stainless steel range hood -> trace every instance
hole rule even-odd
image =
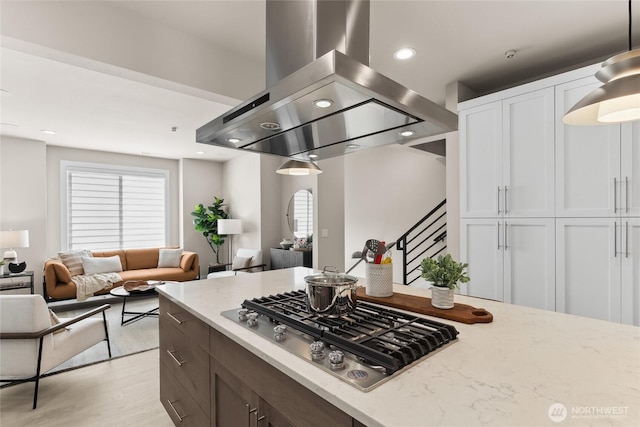
[[[447,132],[457,129],[457,116],[413,91],[408,89],[368,67],[369,0],[335,1],[331,0],[295,1],[267,0],[267,89],[198,129],[196,135],[196,142],[306,160],[319,160],[342,155],[365,148],[403,142]],[[317,100],[327,100],[332,104],[325,108],[316,107]]]

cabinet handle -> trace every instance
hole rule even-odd
[[[501,213],[500,206],[500,193],[501,189],[498,185],[497,190],[497,213],[499,214]]]
[[[625,177],[625,213],[629,213],[629,190],[628,192],[629,186],[628,177]]]
[[[508,199],[507,195],[508,190],[507,186],[504,186],[504,212],[505,214],[508,213]]]
[[[617,199],[617,178],[615,177],[613,178],[614,184],[614,213],[618,212]]]
[[[629,224],[627,220],[625,227],[625,258],[628,258],[629,254]]]
[[[508,224],[505,220],[504,229],[504,249],[507,250],[509,246],[508,245]]]
[[[615,221],[614,224],[614,258],[617,257],[617,221]]]
[[[178,418],[180,423],[187,417],[187,415],[183,416],[180,415],[177,410],[174,406],[173,403],[177,402],[177,400],[172,401],[168,400],[167,401],[168,403],[175,414]]]
[[[167,349],[166,351],[177,364],[181,367],[187,361],[181,361],[178,359],[176,357],[173,353],[175,353],[175,351],[173,352]]]
[[[172,313],[168,312],[167,311],[167,315],[173,320],[179,324],[181,324],[184,322],[175,317]]]
[[[500,242],[500,236],[499,232],[500,228],[500,222],[498,222],[497,225],[497,250],[499,251],[501,247]]]

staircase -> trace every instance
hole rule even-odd
[[[428,257],[435,257],[446,252],[446,198],[435,207],[405,233],[397,239],[396,249],[402,253],[403,276],[403,285],[410,285],[420,279],[421,272],[419,268],[422,260]]]

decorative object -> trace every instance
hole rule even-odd
[[[18,263],[10,262],[8,266],[10,272],[13,273],[22,273],[26,268],[26,262],[22,261],[24,262]]]
[[[295,192],[291,198],[288,205],[286,214],[288,226],[295,237],[299,238],[308,236],[313,234],[313,195],[311,190],[302,189]]]
[[[311,249],[313,246],[313,237],[312,235],[308,235],[307,237],[300,238],[296,238],[293,245],[293,249],[299,249],[304,250]]]
[[[366,263],[365,268],[365,279],[366,277],[365,286],[366,294],[375,297],[388,297],[393,295],[393,268],[391,263],[380,264]]]
[[[283,175],[294,175],[298,176],[309,175],[316,175],[322,173],[322,171],[315,163],[291,159],[282,164],[276,172]]]
[[[294,242],[287,238],[283,238],[283,240],[279,243],[281,248],[287,250],[291,248],[294,244]]]
[[[4,262],[17,262],[18,260],[17,254],[15,248],[29,248],[29,230],[9,230],[7,231],[0,231],[0,248],[10,249],[3,254]]]
[[[218,231],[218,220],[229,218],[229,214],[223,209],[224,203],[224,199],[214,197],[214,201],[212,205],[205,207],[201,204],[196,205],[194,211],[190,214],[195,217],[193,221],[195,230],[203,234],[216,256],[216,263],[220,265],[219,253],[220,247],[224,242],[224,235]]]
[[[616,55],[610,58],[602,64],[602,68],[595,73],[596,78],[605,84],[590,93],[570,109],[563,117],[563,123],[570,125],[594,125],[626,122],[640,119],[640,48],[632,50],[632,27],[631,0],[628,0],[628,51]]]
[[[242,221],[239,219],[219,219],[218,222],[218,231],[222,236],[230,235],[229,244],[229,261],[233,260],[233,251],[232,247],[233,239],[233,234],[242,234]]]
[[[441,255],[435,260],[431,258],[426,258],[422,260],[420,268],[422,272],[420,276],[432,284],[432,306],[436,308],[449,309],[454,307],[453,296],[453,292],[458,286],[459,282],[465,283],[470,280],[465,271],[469,264],[464,263],[459,263],[452,259],[451,254]]]
[[[0,275],[4,275],[4,263],[5,265],[4,259],[0,259]]]

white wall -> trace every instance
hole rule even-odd
[[[187,250],[194,251],[199,254],[201,278],[207,275],[207,266],[215,263],[215,255],[204,236],[194,229],[192,212],[197,204],[201,203],[205,206],[212,204],[215,196],[223,197],[223,163],[189,159],[181,159],[180,164],[180,219],[181,227],[183,231],[180,245]],[[227,253],[223,246],[221,255]]]
[[[345,261],[347,269],[356,261],[351,259],[352,252],[361,251],[366,240],[371,238],[390,242],[398,238],[427,213],[445,197],[445,168],[444,159],[413,148],[397,145],[390,145],[354,153],[344,157],[344,180],[345,184],[344,197]],[[401,255],[393,252],[394,281],[402,283]],[[351,274],[364,277],[364,266],[362,262]]]
[[[345,251],[349,251],[345,246],[346,213],[345,196],[345,183],[348,178],[345,171],[348,167],[346,159],[350,156],[342,156],[321,161],[317,163],[324,172],[317,176],[317,189],[314,200],[314,249],[314,267],[321,270],[326,266],[335,266],[340,272],[345,272]],[[323,230],[327,233],[323,238]]]
[[[269,248],[273,247],[277,247],[283,236],[282,231],[282,220],[284,213],[282,202],[284,192],[283,187],[284,177],[276,173],[277,168],[283,163],[282,157],[264,155],[260,156],[261,170],[260,193],[261,191],[261,244],[264,254],[263,261],[270,269],[270,259]]]
[[[0,230],[17,230],[24,229],[29,230],[29,248],[16,248],[19,261],[26,261],[27,269],[34,272],[35,292],[41,294],[43,281],[42,266],[47,253],[46,248],[47,219],[46,210],[47,199],[46,178],[46,151],[44,142],[1,136],[0,141]],[[2,293],[25,293],[21,291],[6,291]],[[4,251],[8,248],[0,248],[0,256]]]

